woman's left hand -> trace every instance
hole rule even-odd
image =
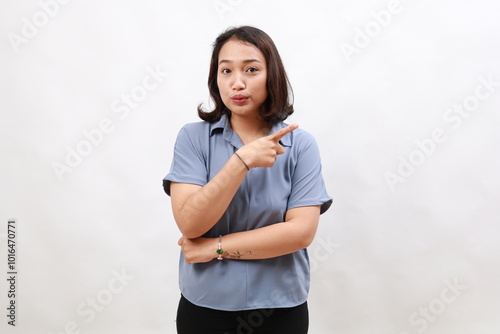
[[[190,264],[195,263],[203,263],[208,262],[212,260],[217,257],[217,238],[205,238],[201,237],[193,239],[189,239],[183,236],[179,239],[178,244],[183,252],[185,261]]]

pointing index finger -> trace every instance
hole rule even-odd
[[[287,134],[298,128],[300,126],[296,123],[294,123],[283,128],[270,135],[270,139],[277,141],[276,142],[280,140]]]

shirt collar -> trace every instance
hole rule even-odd
[[[213,135],[215,130],[218,129],[225,129],[227,121],[227,115],[222,115],[222,116],[219,121],[215,122],[216,123],[211,124],[210,135],[211,137]]]
[[[227,115],[222,115],[219,121],[216,122],[211,125],[210,134],[211,137],[217,129],[222,129],[223,134],[223,138],[225,139],[238,149],[243,145],[239,137],[232,129],[229,121]],[[280,144],[285,147],[292,147],[292,133],[289,133],[280,140]],[[288,124],[281,122],[277,122],[273,124],[270,134],[274,133],[279,130],[287,126]]]

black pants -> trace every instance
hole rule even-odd
[[[307,302],[301,305],[290,308],[260,309],[244,311],[223,311],[206,308],[194,305],[185,298],[181,296],[177,313],[177,318],[176,322],[178,334],[287,334],[307,334],[309,322]]]

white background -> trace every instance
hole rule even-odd
[[[419,1],[415,0],[313,1],[214,0],[180,1],[0,1],[0,269],[0,327],[2,333],[174,333],[177,301],[178,231],[171,215],[169,198],[163,193],[161,180],[169,170],[175,136],[184,123],[197,121],[196,105],[208,102],[207,77],[212,42],[227,26],[249,24],[261,28],[271,36],[279,48],[294,89],[296,113],[288,120],[313,133],[321,148],[325,182],[336,202],[324,216],[310,252],[313,269],[310,297],[310,334],[411,334],[415,333],[492,334],[500,331],[500,280],[499,177],[500,30],[498,1]],[[7,325],[7,219],[17,219],[18,284],[16,328]],[[80,149],[84,156],[67,165],[69,151]],[[124,93],[140,99],[133,108],[124,106]],[[162,72],[157,82],[148,77],[148,68]],[[54,164],[68,167],[62,175],[54,170]],[[102,121],[107,134],[95,134]],[[143,90],[143,79],[147,81],[155,89]],[[94,133],[94,143],[90,145],[85,133]]]

